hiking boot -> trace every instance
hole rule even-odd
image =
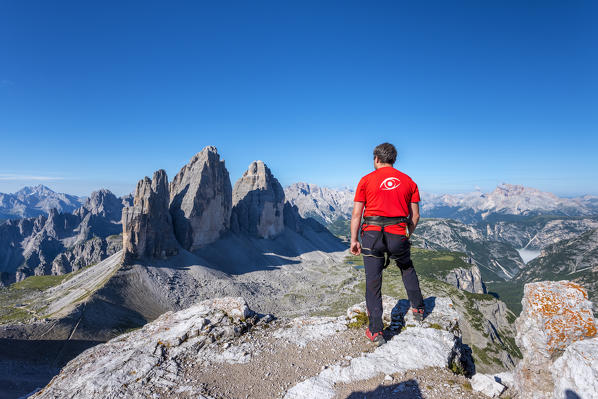
[[[418,309],[412,308],[413,315],[415,320],[418,322],[422,322],[424,317],[424,309]]]
[[[382,331],[378,332],[372,334],[368,327],[366,330],[365,334],[368,339],[373,342],[378,346],[382,345],[386,343],[386,341],[383,335]]]

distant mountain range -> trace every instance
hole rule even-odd
[[[598,196],[587,196],[572,198],[563,198],[550,193],[519,185],[501,184],[493,191],[487,194],[480,191],[463,194],[434,194],[422,193],[421,212],[423,217],[434,218],[449,218],[468,223],[474,223],[483,221],[518,220],[535,216],[544,215],[563,217],[581,217],[598,215]],[[314,217],[326,223],[331,223],[340,218],[350,218],[353,204],[354,190],[350,189],[331,189],[305,183],[295,183],[285,188],[285,195],[288,201],[297,206],[302,216],[307,217]]]
[[[298,182],[286,187],[284,190],[286,199],[293,205],[297,206],[300,214],[304,217],[312,217],[317,220],[326,224],[332,223],[339,219],[350,218],[353,208],[354,190],[350,189],[335,189],[324,187],[302,182]]]
[[[120,235],[122,231],[121,216],[123,207],[132,203],[132,196],[118,198],[108,190],[102,189],[92,193],[83,204],[71,212],[61,211],[51,208],[48,214],[41,214],[35,217],[13,218],[0,225],[0,286],[9,284],[31,275],[62,274],[78,270],[84,266],[98,262],[122,248],[122,239]],[[45,192],[48,197],[52,196],[53,191],[43,187],[38,191]]]
[[[85,198],[63,193],[58,193],[41,184],[36,186],[31,186],[25,187],[14,193],[0,193],[0,219],[9,219],[18,218],[35,217],[49,213],[51,209],[55,209],[60,212],[72,212],[83,204]]]
[[[467,223],[478,222],[484,220],[493,221],[541,215],[563,216],[572,217],[598,215],[598,197],[592,196],[586,196],[574,198],[562,198],[550,193],[519,185],[502,184],[490,193],[483,193],[479,191],[465,194],[443,195],[435,195],[431,194],[423,195],[422,208],[423,217],[437,217],[457,219]]]
[[[423,217],[436,218],[449,218],[468,223],[484,221],[515,220],[541,215],[564,217],[581,217],[598,215],[598,196],[587,196],[571,198],[563,198],[550,193],[519,185],[502,184],[489,194],[478,191],[461,194],[434,194],[422,193],[421,211]],[[302,182],[298,182],[283,188],[286,200],[297,207],[301,216],[313,218],[326,224],[332,223],[339,219],[350,219],[353,204],[354,190],[349,188],[335,189]],[[86,198],[63,193],[58,193],[43,185],[25,187],[14,193],[0,193],[0,219],[31,217],[47,214],[53,208],[60,212],[72,212],[83,204]]]

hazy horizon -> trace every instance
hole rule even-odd
[[[98,187],[90,192],[81,194],[74,192],[70,192],[59,189],[52,183],[45,181],[39,181],[32,184],[22,185],[15,189],[9,190],[4,190],[0,189],[0,194],[13,194],[26,187],[32,187],[40,185],[47,187],[53,191],[59,193],[74,195],[81,198],[87,197],[94,191],[102,189],[108,189],[114,194],[119,197],[130,194],[134,194],[135,187],[137,182],[133,183],[130,191],[120,191],[114,190],[108,187]],[[522,186],[530,188],[538,189],[538,188],[510,182],[501,182],[489,190],[484,190],[479,187],[472,187],[472,189],[467,191],[437,192],[433,192],[420,189],[420,191],[423,195],[427,194],[431,195],[456,194],[465,194],[480,191],[484,193],[488,193],[492,191],[501,184],[509,184]],[[540,190],[540,191],[552,193],[561,198],[574,198],[586,196],[595,196],[597,195],[587,193],[563,195],[549,190]],[[320,187],[324,187],[334,189],[356,189],[354,187],[339,185],[324,185],[316,184]],[[290,185],[301,182],[313,184],[307,181],[299,180],[288,184],[279,183],[285,188]],[[233,186],[236,180],[231,178],[231,183]],[[170,181],[173,176],[168,175]],[[152,173],[147,177],[151,177]],[[1,183],[0,187],[4,187]]]

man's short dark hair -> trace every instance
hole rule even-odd
[[[387,143],[383,143],[377,146],[376,146],[373,152],[374,157],[378,157],[379,162],[393,165],[396,161],[397,153],[396,149],[393,144]]]

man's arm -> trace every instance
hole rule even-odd
[[[353,255],[359,255],[361,252],[361,246],[358,240],[359,229],[361,223],[361,219],[364,207],[364,202],[354,202],[354,206],[352,214],[351,223],[351,239],[350,250]]]
[[[420,218],[419,207],[419,203],[415,202],[411,202],[410,205],[410,221],[408,226],[409,232],[409,234],[413,234],[414,231],[417,225]]]

